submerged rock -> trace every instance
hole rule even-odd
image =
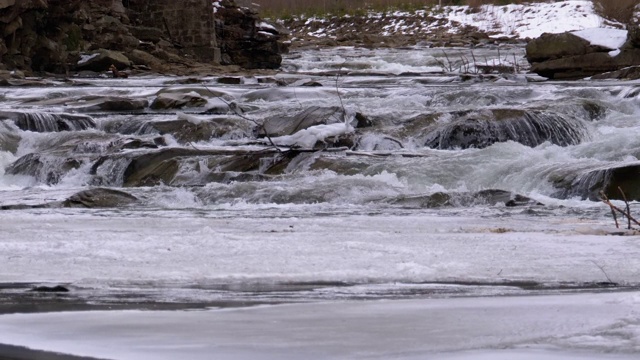
[[[29,209],[52,208],[112,208],[130,205],[139,201],[136,197],[125,192],[117,190],[105,188],[94,188],[76,193],[63,201],[50,202],[42,204],[30,205],[26,204],[8,205],[4,205],[0,206],[0,210],[20,210]]]
[[[237,139],[247,137],[251,134],[254,124],[246,120],[238,118],[222,117],[217,117],[195,122],[184,119],[148,122],[143,125],[140,131],[142,133],[157,133],[161,135],[172,135],[180,144],[187,144],[193,142],[207,141],[214,138]]]
[[[539,206],[543,204],[531,198],[503,190],[489,189],[476,192],[461,193],[457,192],[448,193],[442,192],[438,192],[426,195],[402,196],[386,201],[392,204],[415,208],[463,207],[481,205],[492,205],[503,204],[508,207],[525,206],[529,206],[534,205]]]
[[[138,198],[125,192],[117,190],[105,188],[97,188],[78,192],[62,202],[62,207],[73,208],[109,208],[130,205],[138,201]]]
[[[153,109],[179,109],[185,107],[201,107],[206,105],[208,101],[197,93],[193,92],[188,93],[160,93],[157,97],[152,103],[150,107]]]
[[[258,174],[271,174],[283,172],[290,157],[282,156],[275,150],[251,152],[239,150],[201,150],[194,148],[162,148],[152,151],[110,154],[102,157],[92,165],[91,173],[94,177],[94,183],[104,185],[132,187],[164,185],[172,186],[189,185],[204,185],[205,179],[230,178],[226,175],[221,176],[211,174],[239,173]]]
[[[314,106],[292,116],[277,116],[271,117],[265,120],[262,127],[259,131],[258,135],[263,136],[267,135],[273,137],[290,135],[313,126],[340,123],[344,123],[345,119],[348,115],[341,107],[322,107]],[[356,113],[352,125],[359,128],[370,126],[371,124],[370,120],[360,113]]]

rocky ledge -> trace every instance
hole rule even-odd
[[[640,28],[630,26],[630,31],[608,29],[609,33],[607,37],[621,36],[623,43],[621,47],[617,48],[591,42],[573,32],[554,34],[545,33],[540,37],[529,42],[526,48],[527,60],[532,64],[531,71],[549,79],[566,79],[570,80],[591,77],[595,79],[635,79],[640,78]],[[626,41],[623,40],[626,34]]]
[[[236,65],[236,68],[263,69],[279,68],[281,60],[280,53],[286,50],[282,44],[280,34],[276,28],[261,20],[253,10],[238,7],[234,0],[225,0],[212,3],[207,0],[188,0],[178,2],[166,0],[0,0],[0,70],[20,70],[26,73],[51,73],[66,74],[82,71],[105,72],[113,64],[119,70],[136,70],[183,74],[203,72],[220,72],[219,65]],[[224,68],[225,72],[233,72],[232,68]]]

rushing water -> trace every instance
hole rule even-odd
[[[602,282],[602,274],[589,258],[556,274],[539,261],[553,250],[538,248],[533,271],[514,260],[506,265],[514,272],[496,277],[477,273],[482,264],[457,258],[467,239],[449,249],[455,255],[441,263],[422,264],[420,257],[379,256],[421,233],[481,233],[474,242],[493,242],[504,232],[543,234],[546,242],[558,234],[600,234],[596,228],[614,225],[607,207],[594,199],[594,190],[608,176],[607,169],[638,164],[640,153],[638,82],[544,82],[534,76],[519,74],[481,74],[476,65],[502,65],[519,69],[526,68],[521,47],[511,49],[443,50],[412,48],[394,50],[328,49],[290,54],[277,76],[193,79],[153,76],[126,79],[78,78],[45,86],[3,88],[0,106],[4,119],[0,123],[0,198],[5,226],[2,254],[7,260],[2,282],[68,282],[93,286],[153,283],[180,288],[216,289],[222,284],[299,282],[349,284],[421,283],[439,281],[497,283],[526,280],[553,286],[563,282],[577,284]],[[265,138],[255,139],[265,118],[286,118],[315,107],[335,109],[330,122],[293,135],[273,134],[278,151]],[[97,187],[119,189],[136,197],[139,201],[105,209],[69,209],[56,206],[76,192]],[[616,282],[637,286],[638,263],[619,254],[604,260],[619,264]],[[153,109],[135,104],[154,101],[160,94],[186,94],[193,100],[183,109]],[[353,240],[335,238],[329,243],[347,250],[366,245],[367,255],[342,258],[338,249],[315,243],[342,230],[353,232]],[[175,268],[147,252],[184,247]],[[298,250],[277,243],[299,230],[297,221],[306,226]],[[196,260],[199,252],[215,245],[224,248],[217,257]],[[205,125],[215,124],[211,138],[190,137]],[[313,147],[317,150],[280,154],[290,144]],[[395,290],[355,288],[363,297]],[[380,233],[368,233],[366,221],[381,222]],[[269,259],[254,258],[253,245],[271,254]],[[369,236],[373,244],[356,245],[358,236]],[[253,230],[243,238],[234,222]],[[399,223],[409,234],[392,235]],[[409,251],[421,251],[419,242],[410,242]],[[430,219],[431,225],[411,224],[418,219]],[[406,293],[425,294],[419,285]],[[568,260],[574,247],[560,251]],[[335,135],[348,138],[346,143],[333,141]],[[108,105],[100,105],[106,98],[117,99]],[[358,125],[356,113],[367,119]],[[105,268],[92,270],[92,261]]]
[[[376,358],[408,359],[443,358],[438,352],[484,349],[513,349],[450,354],[452,358],[603,358],[634,358],[640,343],[637,311],[640,270],[640,243],[634,232],[615,229],[609,208],[597,200],[602,188],[613,198],[620,196],[612,184],[620,184],[637,201],[635,182],[640,153],[638,82],[545,82],[529,74],[480,74],[490,65],[525,70],[522,49],[443,50],[414,48],[387,50],[340,48],[289,54],[280,73],[274,76],[185,78],[156,76],[51,80],[41,86],[4,87],[0,99],[0,269],[0,311],[21,312],[90,309],[173,309],[291,303],[296,304],[198,312],[183,311],[101,312],[70,313],[0,315],[0,342],[103,358]],[[29,289],[60,284],[71,291],[49,295]],[[169,103],[183,101],[181,109],[151,104],[161,99]]]

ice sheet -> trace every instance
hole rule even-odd
[[[122,360],[201,359],[443,359],[636,359],[640,349],[640,293],[587,294],[552,296],[475,298],[434,300],[343,302],[252,307],[221,310],[161,312],[157,311],[110,311],[6,315],[0,316],[0,338],[6,343],[79,355]]]

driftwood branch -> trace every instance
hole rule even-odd
[[[626,205],[626,211],[620,208],[611,203],[609,199],[603,191],[600,192],[601,200],[603,202],[609,206],[611,210],[614,217],[616,224],[617,229],[619,226],[615,212],[622,214],[627,220],[628,224],[628,229],[632,230],[631,223],[640,226],[640,222],[633,217],[630,212],[630,207],[625,194],[619,187],[619,191],[622,193],[624,201]]]

